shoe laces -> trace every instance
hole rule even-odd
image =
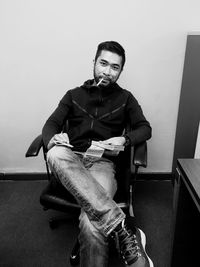
[[[139,247],[136,235],[130,230],[127,230],[126,226],[124,225],[117,233],[116,238],[117,236],[117,246],[123,258],[126,262],[127,263],[131,261],[135,261],[141,256],[140,247]]]

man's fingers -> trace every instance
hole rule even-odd
[[[69,139],[67,134],[56,134],[55,136],[55,140],[60,141],[67,141],[68,143]]]
[[[106,144],[111,144],[112,143],[112,139],[106,139],[108,140],[101,141],[101,143]]]
[[[125,138],[123,137],[112,137],[112,138],[102,141],[103,144],[107,144],[118,145],[123,145],[125,141]]]
[[[64,136],[62,137],[69,139],[68,136],[68,134],[66,133],[61,134]]]
[[[69,139],[67,134],[66,133],[62,133],[60,134],[56,134],[53,139],[53,142],[56,143],[69,143]]]

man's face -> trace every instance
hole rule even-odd
[[[94,78],[96,83],[97,83],[103,78],[102,82],[100,84],[101,87],[106,87],[113,83],[117,81],[119,77],[122,70],[122,57],[117,54],[106,50],[102,50],[101,53],[94,64]]]

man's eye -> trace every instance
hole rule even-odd
[[[108,64],[105,62],[101,62],[99,63],[103,66],[106,66]]]
[[[116,71],[120,70],[119,69],[119,66],[112,66],[112,69]]]

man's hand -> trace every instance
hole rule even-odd
[[[121,136],[119,137],[113,137],[103,141],[100,141],[104,144],[119,145],[124,145],[126,140],[125,141],[125,137]]]
[[[69,145],[69,138],[67,134],[68,133],[59,133],[61,134],[56,134],[52,137],[47,146],[47,148],[48,150],[52,148],[56,143],[68,143]]]
[[[100,142],[103,144],[109,145],[107,144],[114,145],[118,145],[122,146],[124,145],[126,140],[125,141],[125,137],[121,136],[122,137],[113,137],[103,141]],[[105,150],[104,154],[108,156],[116,156],[120,153],[119,152],[118,150],[108,151],[110,150]]]

